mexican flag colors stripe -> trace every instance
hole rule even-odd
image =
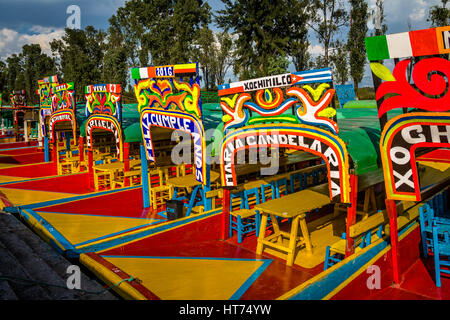
[[[406,32],[365,38],[365,43],[368,59],[369,61],[382,60],[396,58],[400,58],[442,54],[450,53],[450,26],[442,27]]]

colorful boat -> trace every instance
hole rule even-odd
[[[66,152],[78,151],[79,171],[54,178],[0,185],[4,200],[12,196],[6,189],[59,190],[67,194],[39,201],[25,200],[4,209],[19,215],[48,242],[68,257],[75,258],[126,299],[204,300],[393,299],[450,299],[450,282],[440,270],[434,272],[434,265],[440,261],[434,241],[446,241],[445,223],[449,218],[448,198],[450,129],[447,81],[450,71],[449,60],[438,55],[450,53],[445,41],[450,26],[365,39],[374,80],[378,108],[335,108],[333,77],[328,68],[276,75],[226,84],[219,86],[220,108],[213,111],[222,122],[207,125],[218,129],[212,143],[205,129],[209,116],[202,104],[197,63],[131,69],[140,117],[139,153],[131,153],[121,126],[120,89],[117,85],[93,85],[86,88],[86,121],[84,129],[87,145],[87,163],[83,137],[75,140],[74,115],[50,118],[50,136],[53,141],[52,159],[57,159],[58,146],[53,132],[73,132],[73,141],[63,146]],[[94,160],[95,148],[112,148],[106,153],[115,155],[108,170],[95,171],[95,161],[106,161],[107,155]],[[411,67],[413,86],[405,77],[412,57],[423,57]],[[379,61],[390,57],[397,60],[393,73]],[[106,136],[105,131],[114,139],[102,146],[96,143]],[[122,169],[113,171],[116,162]]]

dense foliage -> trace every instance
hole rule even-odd
[[[55,74],[64,82],[75,82],[77,101],[84,101],[84,86],[95,83],[120,83],[124,89],[124,102],[134,102],[130,76],[130,67],[154,65],[165,65],[198,61],[204,90],[216,90],[219,84],[229,82],[231,73],[239,80],[279,73],[294,69],[298,71],[327,66],[332,68],[336,84],[352,80],[356,89],[363,76],[366,59],[364,44],[369,16],[367,0],[222,0],[225,8],[213,14],[207,0],[128,0],[110,17],[108,30],[97,30],[91,25],[82,30],[66,29],[63,37],[50,43],[52,56],[45,55],[38,44],[24,45],[21,53],[8,56],[4,61],[0,61],[0,90],[3,94],[5,104],[11,90],[26,89],[28,102],[34,104],[38,103],[36,92],[38,79]],[[448,25],[450,15],[446,5],[449,0],[441,0],[441,4],[429,8],[428,20],[432,26]],[[378,26],[375,34],[386,33],[382,0],[376,0],[378,17],[374,24]],[[318,42],[314,47],[321,49],[314,52],[309,38],[312,34]],[[348,35],[342,32],[348,29]]]

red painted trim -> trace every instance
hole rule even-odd
[[[130,143],[126,142],[124,144],[124,172],[126,172],[130,170],[129,153],[129,144]],[[131,178],[127,177],[125,178],[124,179],[124,186],[126,187],[130,186],[130,179]]]
[[[84,160],[84,137],[80,136],[79,139],[79,156],[80,162],[83,162]],[[80,170],[83,171],[84,171],[83,166],[82,168],[80,163]]]
[[[230,191],[228,188],[224,188],[223,191],[223,203],[222,221],[222,226],[221,239],[226,241],[227,237],[229,228],[229,224],[230,204]]]
[[[96,262],[100,264],[116,275],[123,279],[129,279],[131,276],[116,266],[98,255],[94,253],[86,253],[87,256]],[[128,283],[135,289],[145,297],[150,300],[160,300],[160,298],[155,294],[142,285],[138,281],[134,280]]]
[[[354,247],[355,243],[353,238],[350,237],[349,232],[350,227],[356,223],[357,199],[357,195],[358,177],[354,174],[350,174],[350,192],[351,206],[347,208],[347,214],[346,237],[346,247],[345,258],[353,254],[355,249]]]
[[[399,269],[399,251],[397,220],[397,210],[395,201],[390,199],[385,200],[388,216],[389,216],[390,232],[392,251],[393,280],[396,284],[400,284]]]
[[[421,161],[430,161],[439,162],[450,163],[450,150],[448,149],[437,149],[416,158],[416,160]]]
[[[94,179],[93,162],[93,151],[89,150],[88,151],[88,162],[89,180],[89,186],[92,190],[95,188],[94,183]]]

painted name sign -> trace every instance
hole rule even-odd
[[[278,75],[231,83],[218,86],[218,95],[221,96],[238,93],[254,91],[271,88],[290,86],[290,85],[308,83],[313,83],[332,82],[332,77],[331,70],[327,67],[322,69],[318,69],[298,72]]]
[[[72,125],[72,128],[76,128],[73,122],[74,117],[71,110],[61,110],[63,111],[56,112],[51,115],[49,123],[50,135],[51,142],[53,142],[54,138],[54,127],[57,122],[70,121]]]
[[[116,125],[111,121],[107,119],[97,119],[93,118],[95,119],[90,119],[86,125],[86,129],[89,133],[95,128],[99,128],[107,130],[113,133],[115,137],[116,143],[118,145],[119,145],[121,140],[119,131]],[[91,134],[87,134],[89,135],[86,135],[87,139],[87,144],[89,148],[92,148]],[[117,148],[117,152],[119,153],[119,148]]]
[[[194,144],[194,152],[196,180],[202,183],[206,182],[205,181],[204,171],[205,169],[204,143],[203,130],[200,124],[192,117],[177,113],[171,114],[167,111],[163,113],[155,112],[155,110],[144,110],[141,119],[142,129],[144,141],[146,147],[148,160],[155,161],[155,159],[150,130],[151,125],[177,130],[181,130],[191,134]]]
[[[328,171],[330,198],[336,201],[339,195],[341,202],[349,203],[348,172],[348,158],[344,143],[335,136],[328,134],[323,134],[312,127],[305,127],[303,128],[273,128],[263,127],[249,130],[241,129],[225,138],[221,151],[223,161],[222,168],[222,183],[226,186],[235,186],[237,182],[234,165],[236,152],[248,148],[288,147],[288,148],[305,150],[319,156],[324,159],[328,167]]]
[[[450,115],[445,113],[411,113],[398,116],[388,122],[382,136],[380,145],[384,171],[387,195],[391,199],[421,201],[420,189],[415,158],[415,152],[417,148],[424,147],[450,147]]]

